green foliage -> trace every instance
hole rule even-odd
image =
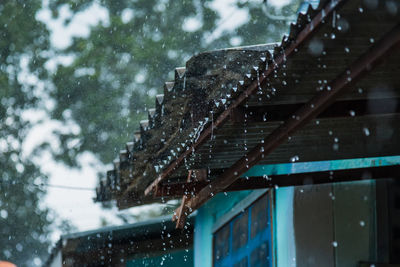
[[[35,14],[41,7],[41,0],[28,1],[4,1],[0,5],[0,103],[0,193],[0,260],[9,260],[20,266],[32,266],[35,258],[43,258],[47,253],[49,228],[50,222],[48,218],[49,212],[46,208],[41,207],[40,200],[45,192],[33,184],[42,182],[46,179],[28,156],[22,154],[22,145],[31,125],[21,117],[24,111],[35,108],[39,105],[36,86],[26,84],[23,80],[30,74],[42,79],[47,78],[47,71],[42,65],[47,59],[43,56],[43,52],[49,49],[48,33],[45,26],[35,19]]]
[[[99,3],[109,11],[109,23],[100,23],[91,29],[89,37],[74,39],[73,44],[62,52],[75,58],[72,64],[67,66],[59,66],[53,78],[56,89],[52,95],[56,101],[56,107],[53,114],[54,118],[62,120],[73,120],[81,127],[80,134],[62,133],[62,149],[59,154],[59,158],[72,165],[77,164],[74,160],[78,154],[84,151],[94,152],[105,163],[110,163],[124,144],[132,138],[134,130],[138,129],[138,122],[147,116],[143,111],[154,106],[154,93],[160,93],[164,82],[171,79],[171,71],[176,67],[183,66],[190,57],[198,52],[231,46],[230,42],[233,37],[239,37],[242,44],[256,44],[280,40],[282,32],[287,30],[287,23],[268,19],[261,9],[263,2],[237,3],[238,7],[249,11],[249,22],[233,31],[226,31],[216,38],[213,34],[219,23],[219,15],[211,6],[212,0],[203,1],[141,0],[136,1],[120,0],[85,1],[73,0],[60,0],[52,2],[54,8],[67,4],[75,13],[84,10],[94,2]],[[199,27],[189,30],[185,27],[190,20],[199,22]],[[132,16],[128,21],[123,19],[125,14],[131,12]],[[78,138],[79,144],[72,147],[68,145]]]

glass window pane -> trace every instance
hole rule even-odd
[[[233,251],[234,251],[246,245],[247,244],[248,236],[248,209],[246,209],[246,211],[235,219],[233,223]]]
[[[234,265],[234,267],[247,267],[248,265],[248,260],[247,256],[244,258],[239,262]]]
[[[250,258],[250,266],[252,267],[256,267],[260,266],[267,267],[269,266],[269,250],[268,243],[262,243],[261,245],[252,251]]]
[[[215,233],[215,259],[216,261],[220,260],[224,258],[228,255],[229,251],[229,242],[230,230],[230,226],[231,225],[227,224]]]
[[[257,234],[263,230],[268,227],[268,209],[267,205],[268,203],[268,199],[267,194],[266,194],[254,203],[252,207],[251,214],[251,238],[254,238]]]

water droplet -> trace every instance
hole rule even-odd
[[[369,39],[370,43],[374,43],[374,38],[371,38]]]
[[[370,134],[370,132],[368,128],[364,127],[363,130],[363,131],[365,135],[365,136],[369,136]]]
[[[349,112],[350,116],[354,117],[355,115],[355,111],[351,110]]]
[[[365,222],[361,220],[359,223],[361,227],[364,227],[365,226]]]
[[[364,13],[362,12],[364,11],[362,7],[358,7],[360,8],[358,9],[360,13]]]
[[[347,47],[344,48],[344,49],[346,53],[349,53],[350,51],[351,50]]]
[[[333,247],[337,247],[338,246],[338,242],[337,241],[333,241],[332,244]]]
[[[337,36],[333,33],[331,33],[330,37],[331,39],[335,39],[336,37]]]
[[[336,151],[339,149],[339,146],[336,142],[335,144],[333,144],[332,148],[335,152]]]

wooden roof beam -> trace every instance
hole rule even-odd
[[[251,177],[247,179],[243,178],[238,179],[224,190],[224,192],[229,192],[245,190],[250,190],[275,187],[295,186],[317,184],[343,182],[372,179],[391,178],[396,178],[400,177],[400,165],[394,165],[390,166],[379,166],[364,168],[345,169],[329,171],[323,171],[303,173],[272,175],[265,177],[259,176]],[[181,182],[172,184],[160,185],[160,190],[156,196],[159,197],[181,197],[185,195],[190,195],[194,196],[211,182]]]

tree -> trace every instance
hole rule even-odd
[[[32,125],[24,117],[28,110],[35,109],[41,105],[40,94],[42,89],[38,85],[40,80],[46,79],[48,71],[43,67],[46,60],[45,53],[49,49],[48,32],[44,24],[36,20],[35,15],[41,7],[41,0],[27,1],[5,1],[0,4],[0,33],[1,37],[0,48],[0,162],[1,169],[0,192],[0,259],[12,261],[19,266],[32,266],[36,263],[40,263],[40,258],[47,254],[48,244],[48,237],[51,222],[48,220],[49,210],[41,206],[40,200],[45,191],[37,185],[45,181],[45,176],[41,173],[40,168],[33,163],[30,155],[23,155],[23,143]]]
[[[67,66],[59,65],[53,79],[56,89],[51,95],[57,102],[52,116],[59,120],[74,120],[80,127],[81,133],[60,133],[63,148],[59,154],[59,158],[72,165],[77,164],[74,160],[78,154],[87,151],[93,152],[105,163],[110,163],[124,144],[132,139],[134,130],[138,128],[138,121],[146,117],[146,109],[154,105],[154,95],[160,92],[165,81],[171,78],[171,72],[175,67],[184,66],[186,60],[196,53],[207,50],[232,46],[230,42],[235,38],[242,44],[253,44],[280,41],[282,32],[288,30],[287,21],[277,21],[269,19],[262,8],[263,2],[237,2],[237,8],[249,11],[249,22],[235,30],[222,32],[218,37],[213,34],[219,23],[219,15],[211,6],[212,0],[203,1],[141,0],[137,1],[117,0],[103,0],[99,3],[109,11],[109,23],[100,23],[92,28],[88,38],[76,38],[71,46],[61,52],[74,57],[73,63]],[[94,1],[60,0],[53,2],[53,11],[62,5],[68,5],[75,13],[87,9]],[[289,5],[281,9],[271,8],[270,12],[289,12],[293,5]],[[71,146],[74,140],[81,140],[77,145]]]

